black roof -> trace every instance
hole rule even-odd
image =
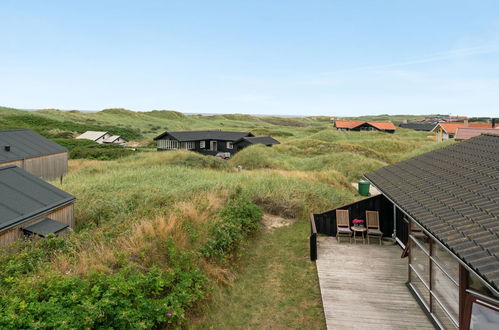
[[[172,137],[176,140],[182,142],[192,141],[207,140],[217,140],[232,141],[236,141],[244,137],[250,137],[254,135],[249,132],[236,132],[216,130],[205,130],[203,131],[185,131],[169,132],[165,132],[153,139],[158,140],[168,135]]]
[[[384,167],[376,171],[366,174],[367,178],[390,199],[452,251],[456,256],[473,269],[497,290],[499,286],[499,135],[482,135],[463,142],[418,156],[405,161]]]
[[[235,142],[237,143],[241,141],[246,141],[252,144],[262,144],[267,145],[280,144],[280,142],[269,136],[259,136],[255,137],[244,137],[240,139],[237,141]]]
[[[42,215],[75,200],[75,197],[65,192],[35,176],[13,165],[0,167],[0,232],[6,230],[15,225]]]
[[[52,154],[67,152],[67,149],[31,130],[23,129],[18,129],[16,130],[0,130],[0,163],[42,156]],[[10,151],[6,150],[5,146],[10,146]]]
[[[428,124],[410,123],[403,123],[399,125],[402,128],[410,129],[420,131],[430,131],[437,125],[435,124]]]
[[[24,228],[22,229],[26,232],[30,234],[35,234],[45,238],[49,234],[53,233],[54,234],[70,226],[61,222],[48,218],[46,218],[41,221]]]

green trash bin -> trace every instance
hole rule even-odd
[[[360,180],[358,183],[358,191],[360,195],[365,196],[369,196],[370,184],[370,182],[368,181]]]

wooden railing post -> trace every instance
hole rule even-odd
[[[311,230],[311,234],[309,238],[310,248],[310,257],[311,261],[313,261],[317,260],[317,232],[315,222],[314,214],[310,214]]]

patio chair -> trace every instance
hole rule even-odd
[[[382,244],[382,238],[383,234],[380,229],[379,216],[379,215],[378,211],[366,211],[366,218],[367,236],[368,244],[370,244],[370,237],[375,237],[379,238],[379,242],[381,246]]]
[[[336,222],[337,232],[336,237],[338,241],[339,243],[340,241],[340,236],[349,237],[351,243],[352,236],[353,232],[350,228],[349,214],[349,210],[336,210]]]

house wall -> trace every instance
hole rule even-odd
[[[112,136],[112,135],[108,133],[104,135],[96,140],[94,141],[100,144],[102,144],[104,140]]]
[[[52,219],[63,223],[69,225],[70,228],[74,228],[75,224],[74,217],[74,203],[72,203],[37,217],[34,219],[21,223],[16,226],[5,231],[0,233],[0,247],[11,243],[18,239],[23,238],[23,234],[22,229],[28,226],[36,223],[48,217]]]
[[[11,165],[15,165],[36,176],[48,180],[56,179],[61,177],[65,175],[68,171],[68,152],[48,155],[20,160],[10,162],[0,163],[0,166]]]
[[[229,152],[233,154],[240,150],[235,144],[232,149],[227,148],[227,142],[232,142],[234,141],[220,140],[200,140],[198,141],[194,141],[194,148],[189,150],[197,152],[202,154],[209,155],[214,155],[220,152]],[[162,141],[170,140],[171,141],[177,141],[170,136],[166,136],[157,140],[157,150],[159,151],[168,150],[172,150],[164,148],[164,144]],[[217,141],[217,150],[210,150],[211,141]],[[205,148],[201,148],[201,141],[205,141]],[[179,149],[186,149],[181,147],[179,142]]]
[[[379,211],[380,229],[385,237],[392,235],[394,226],[393,225],[394,220],[393,209],[393,205],[387,198],[382,195],[377,195],[360,201],[318,214],[313,214],[317,231],[317,233],[332,236],[336,236],[336,209],[344,209],[349,210],[350,225],[353,225],[352,220],[356,218],[366,220],[365,210]]]

